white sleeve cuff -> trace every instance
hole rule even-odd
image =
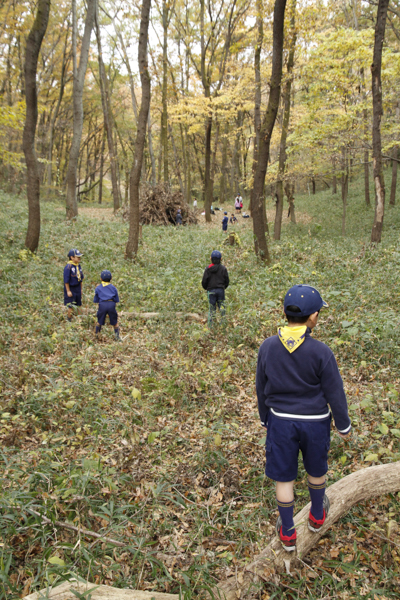
[[[339,433],[344,434],[348,433],[351,429],[352,428],[351,424],[344,430],[339,430],[338,428]]]

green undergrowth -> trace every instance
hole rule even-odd
[[[273,483],[263,477],[263,430],[259,428],[254,385],[257,351],[261,341],[282,324],[282,299],[287,288],[302,281],[317,286],[330,305],[314,335],[334,349],[344,379],[355,433],[346,444],[332,434],[329,484],[362,467],[400,460],[400,436],[398,310],[400,213],[398,207],[387,209],[383,242],[375,249],[368,244],[374,209],[364,207],[361,184],[357,179],[350,186],[346,239],[341,237],[341,200],[330,191],[296,198],[297,215],[306,217],[296,226],[284,224],[281,242],[270,242],[273,264],[267,268],[254,256],[251,224],[243,219],[237,227],[242,247],[222,246],[224,236],[218,227],[143,227],[143,240],[136,263],[123,260],[128,224],[98,208],[98,217],[83,216],[67,224],[61,205],[43,202],[41,242],[37,257],[22,250],[27,221],[26,200],[1,194],[0,247],[1,253],[0,292],[3,315],[0,325],[1,376],[0,433],[1,444],[0,473],[1,486],[0,599],[16,598],[73,575],[117,587],[173,592],[186,599],[197,598],[218,581],[235,574],[266,545],[274,531],[276,512]],[[293,575],[280,575],[253,592],[258,598],[388,598],[396,596],[399,584],[399,495],[391,495],[356,505],[324,538]],[[207,302],[200,280],[212,249],[221,249],[232,281],[227,291],[227,317],[208,332],[204,322],[183,319],[175,312],[194,313],[206,318]],[[121,344],[113,341],[111,327],[105,327],[98,342],[94,337],[95,309],[92,300],[101,269],[110,269],[121,298]],[[69,323],[64,318],[62,273],[68,250],[74,246],[84,252],[84,313]],[[296,505],[298,510],[308,502],[305,472],[300,463]],[[141,312],[159,312],[159,317],[145,321],[131,316]],[[101,536],[86,535],[83,529]]]

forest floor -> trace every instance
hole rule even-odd
[[[76,222],[66,222],[58,204],[43,202],[41,243],[36,258],[22,250],[27,221],[26,199],[0,194],[2,217],[0,224],[2,320],[0,324],[1,379],[0,420],[0,478],[2,482],[0,529],[0,600],[21,597],[74,574],[116,587],[181,593],[182,599],[198,598],[213,584],[235,573],[265,547],[273,534],[277,514],[273,482],[263,477],[265,436],[259,425],[254,383],[258,345],[283,324],[282,301],[287,288],[302,281],[317,286],[331,307],[322,316],[314,335],[331,346],[337,357],[347,393],[354,430],[348,443],[332,432],[328,485],[359,468],[400,460],[399,351],[400,207],[387,208],[382,244],[373,249],[369,243],[374,208],[365,206],[359,181],[350,184],[346,239],[341,237],[341,199],[329,191],[296,198],[298,225],[286,224],[280,242],[269,241],[273,262],[268,268],[254,256],[251,223],[238,227],[242,247],[220,246],[225,237],[217,226],[143,227],[143,240],[136,263],[123,260],[128,226],[106,208],[82,206]],[[254,595],[261,599],[365,598],[373,600],[397,597],[400,583],[400,494],[376,498],[354,507],[324,536],[295,572],[263,583]],[[227,294],[227,317],[210,332],[202,323],[186,321],[174,315],[176,311],[207,314],[207,300],[200,281],[212,249],[221,248],[231,279]],[[159,320],[138,321],[121,317],[122,343],[114,343],[110,326],[103,329],[100,341],[95,339],[94,289],[104,268],[110,269],[121,299],[121,312],[160,312]],[[62,271],[71,246],[84,251],[84,315],[67,323],[62,302]],[[306,475],[300,462],[296,493],[296,512],[308,502]],[[124,543],[123,548],[81,532],[83,528]],[[75,530],[54,524],[55,520],[73,526]],[[36,512],[50,520],[46,525]]]

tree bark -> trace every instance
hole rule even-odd
[[[168,37],[169,15],[170,10],[166,0],[163,0],[162,5],[163,46],[162,47],[163,51],[162,64],[163,68],[162,87],[162,105],[161,128],[161,142],[163,150],[163,175],[165,184],[169,184],[168,151],[168,113],[167,108],[168,76]]]
[[[23,147],[27,168],[28,226],[24,245],[32,252],[37,251],[40,235],[40,181],[39,166],[35,150],[35,139],[38,115],[37,86],[36,80],[38,59],[41,46],[48,24],[50,9],[50,0],[39,0],[35,19],[27,40],[26,46],[24,72],[25,78],[26,116],[23,134]]]
[[[373,140],[372,144],[373,150],[373,173],[375,188],[375,200],[376,198],[374,221],[371,234],[371,243],[379,243],[381,240],[384,214],[385,200],[385,187],[383,173],[381,147],[381,118],[383,113],[382,100],[381,75],[382,51],[389,0],[379,0],[378,4],[377,15],[375,30],[375,37],[373,57],[373,62],[371,66],[372,82],[373,110],[373,127],[372,136]]]
[[[111,175],[114,214],[119,209],[120,205],[119,199],[120,193],[117,173],[118,169],[118,165],[113,137],[113,126],[112,128],[113,118],[111,108],[111,104],[109,84],[102,56],[101,35],[98,20],[98,11],[96,10],[95,22],[98,53],[99,81],[105,129],[106,131],[110,165]]]
[[[336,160],[335,156],[332,160],[333,166],[332,186],[332,194],[335,195],[337,194],[337,185],[336,166]]]
[[[262,0],[256,0],[257,24],[257,28],[258,34],[256,43],[254,59],[255,81],[255,95],[254,118],[254,123],[255,133],[254,137],[253,162],[252,170],[253,172],[253,179],[257,168],[259,144],[261,125],[261,55],[263,39],[263,5]],[[250,211],[253,216],[252,200],[253,194],[251,194],[250,205]]]
[[[289,212],[288,216],[290,216],[291,222],[296,225],[295,207],[294,200],[294,185],[289,182],[287,182],[285,186],[285,193],[287,197],[289,205]]]
[[[143,160],[143,154],[145,142],[150,101],[151,82],[148,70],[148,51],[147,53],[148,41],[149,17],[151,4],[151,0],[142,0],[140,29],[138,51],[138,61],[141,83],[141,103],[138,121],[137,131],[134,154],[134,159],[130,177],[130,204],[129,227],[129,236],[125,254],[126,258],[132,259],[137,255],[139,240],[139,189]]]
[[[96,9],[96,0],[87,0],[87,10],[85,22],[84,33],[82,40],[79,67],[77,67],[77,47],[76,0],[72,0],[73,26],[73,61],[74,65],[73,72],[73,136],[69,156],[67,180],[66,215],[68,220],[78,216],[77,196],[76,192],[77,184],[77,170],[80,146],[82,134],[84,114],[83,111],[83,96],[84,84],[89,52],[91,32],[94,24]]]
[[[219,584],[213,591],[215,598],[222,598],[226,600],[236,600],[245,596],[251,586],[254,592],[254,585],[260,582],[269,580],[278,571],[289,570],[296,566],[299,561],[297,557],[304,558],[311,549],[317,545],[322,536],[326,534],[327,530],[356,504],[374,497],[383,496],[390,493],[394,494],[400,490],[400,462],[364,468],[349,475],[327,488],[327,495],[330,501],[330,510],[324,525],[319,533],[315,533],[308,530],[308,515],[311,506],[309,502],[294,518],[297,534],[296,552],[290,554],[283,549],[280,542],[276,536],[253,562],[247,565],[242,573],[243,578],[236,575]]]
[[[348,183],[349,179],[348,164],[348,160],[346,151],[346,147],[342,147],[342,165],[341,186],[342,204],[343,208],[342,213],[342,236],[345,236],[346,216],[346,212],[348,192]]]
[[[397,176],[398,162],[400,155],[398,146],[396,146],[393,150],[393,154],[392,175],[391,188],[390,201],[390,205],[394,206],[395,204],[396,195],[397,181]]]
[[[265,214],[264,183],[270,154],[270,142],[279,106],[282,71],[282,66],[284,23],[284,19],[286,4],[286,0],[275,0],[273,30],[273,42],[272,71],[270,83],[270,91],[267,109],[263,121],[260,136],[257,167],[254,176],[254,182],[252,198],[253,220],[253,228],[255,239],[255,253],[268,264],[270,263],[270,257],[266,237],[267,226]]]
[[[281,134],[279,158],[278,179],[276,189],[277,198],[276,207],[276,211],[274,227],[274,239],[280,241],[283,209],[283,195],[284,197],[283,182],[284,175],[286,168],[286,149],[287,139],[290,117],[291,97],[292,77],[296,40],[295,18],[296,4],[296,0],[292,0],[290,8],[291,12],[290,25],[290,42],[287,67],[287,80],[285,86],[285,90],[283,94],[284,98],[284,111]],[[289,211],[291,209],[289,204]]]

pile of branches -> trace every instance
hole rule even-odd
[[[166,185],[160,184],[154,187],[148,186],[142,186],[140,197],[140,224],[167,225],[176,224],[176,215],[179,208],[181,209],[182,219],[184,225],[189,224],[197,224],[197,218],[195,212],[189,208],[185,201],[181,191],[173,191]],[[125,207],[123,214],[123,218],[129,218],[129,207]]]

